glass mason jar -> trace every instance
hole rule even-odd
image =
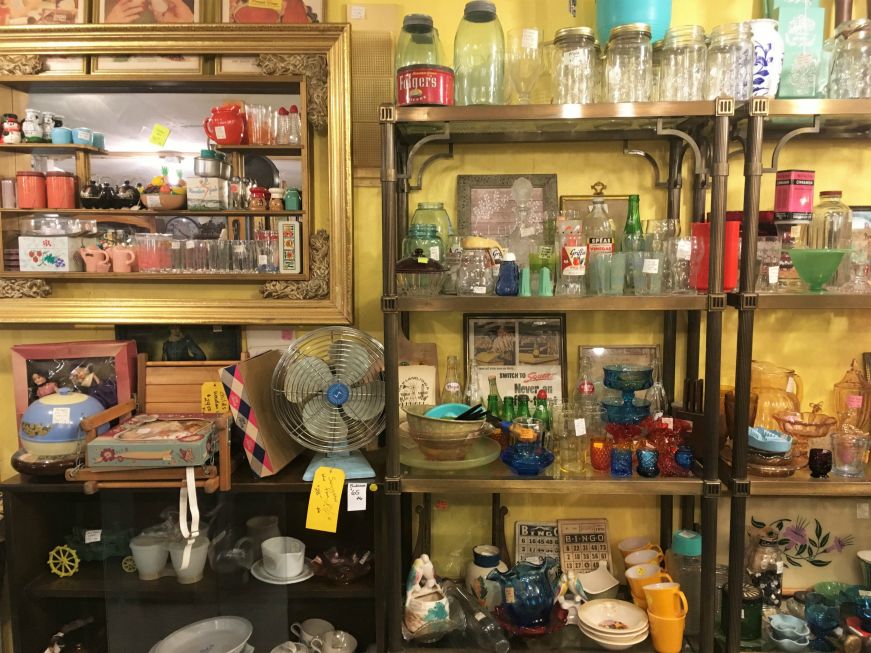
[[[842,38],[838,39],[834,51],[828,89],[830,97],[839,99],[862,98],[871,98],[871,21],[864,21],[854,21],[855,25],[850,29],[842,34]]]
[[[704,29],[696,24],[670,28],[664,40],[661,64],[659,91],[659,101],[698,101],[704,98],[704,84],[707,52]]]
[[[834,54],[840,42],[846,39],[849,34],[853,32],[871,28],[871,19],[866,18],[842,22],[836,27],[832,36],[825,40],[822,48],[818,71],[817,88],[816,96],[821,98],[832,97],[830,82],[832,74]]]
[[[418,205],[412,217],[411,225],[423,225],[428,224],[435,225],[439,236],[445,244],[447,243],[450,237],[454,235],[454,230],[449,216],[444,207],[443,202],[420,202]]]
[[[418,249],[422,250],[427,257],[439,262],[445,260],[445,255],[444,244],[438,233],[436,225],[430,224],[412,224],[409,229],[407,236],[403,239],[402,248],[402,254],[403,258],[410,257]]]
[[[749,100],[752,91],[753,49],[752,35],[749,25],[738,23],[728,23],[715,27],[711,34],[710,45],[707,52],[706,63],[707,73],[705,77],[705,99],[712,100],[721,97],[730,97],[736,100]]]
[[[504,67],[505,49],[504,34],[496,13],[495,3],[483,0],[476,0],[466,4],[463,18],[456,33],[454,47],[455,91],[455,101],[457,105],[491,105],[504,103]]]
[[[457,282],[457,294],[461,296],[484,296],[494,294],[495,280],[491,268],[491,262],[489,250],[485,249],[467,249],[463,251]]]
[[[649,101],[651,92],[652,62],[651,29],[649,25],[642,23],[633,23],[612,28],[606,54],[605,81],[605,102],[642,102]]]
[[[431,16],[424,14],[411,14],[404,17],[402,29],[399,36],[396,49],[395,66],[397,70],[410,65],[428,64],[437,66],[443,65],[444,59],[437,29],[433,28],[433,21]]]
[[[660,93],[661,75],[664,44],[664,40],[660,40],[652,43],[652,61],[651,74],[650,101],[656,101],[660,100]]]
[[[555,48],[554,61],[555,99],[557,104],[587,104],[595,102],[597,98],[597,88],[600,83],[600,56],[594,41],[593,29],[587,27],[574,27],[557,30],[553,44]]]

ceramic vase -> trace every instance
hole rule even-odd
[[[768,19],[749,20],[754,48],[753,63],[752,93],[754,97],[775,97],[779,86],[783,66],[784,48],[784,42],[778,31],[778,24],[776,20]]]
[[[478,602],[479,606],[492,612],[502,601],[502,590],[498,582],[487,580],[488,574],[495,569],[503,573],[508,571],[506,564],[500,560],[500,552],[498,548],[492,545],[480,545],[473,548],[473,560],[467,565],[465,580],[466,586]]]
[[[451,630],[450,612],[448,600],[440,585],[436,580],[433,565],[428,555],[424,554],[413,561],[406,584],[406,598],[403,622],[405,639],[425,639],[429,641],[435,641]]]

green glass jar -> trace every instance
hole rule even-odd
[[[445,255],[444,242],[440,237],[436,225],[432,224],[412,224],[405,238],[403,239],[402,248],[403,257],[409,257],[418,249],[422,250],[427,257],[438,262],[445,261]]]
[[[412,217],[411,226],[418,225],[431,224],[437,227],[438,234],[442,241],[447,243],[450,237],[455,233],[449,216],[441,202],[434,202],[430,203],[419,203]]]

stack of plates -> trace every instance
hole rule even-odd
[[[228,616],[199,621],[175,631],[159,642],[152,648],[150,653],[199,653],[203,651],[219,651],[229,653],[248,653],[254,649],[246,644],[253,633],[253,625],[245,618]]]
[[[578,608],[578,627],[585,635],[605,649],[617,651],[627,649],[645,640],[648,634],[648,619],[645,611],[628,602],[610,599],[599,599],[590,601]]]

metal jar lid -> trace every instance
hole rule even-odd
[[[575,27],[560,28],[555,34],[554,43],[557,45],[587,41],[591,42],[595,40],[594,32],[592,28],[583,26]]]
[[[430,31],[433,27],[433,20],[430,15],[422,14],[408,14],[403,19],[403,30],[409,27],[416,28],[425,28],[423,29],[417,29],[413,31]]]
[[[481,12],[486,13],[496,14],[496,8],[495,3],[487,0],[474,0],[467,3],[464,10],[464,14],[467,15],[471,13]]]
[[[651,27],[647,23],[631,23],[614,27],[610,32],[609,40],[613,40],[617,37],[635,34],[641,35],[650,38],[651,34]]]

